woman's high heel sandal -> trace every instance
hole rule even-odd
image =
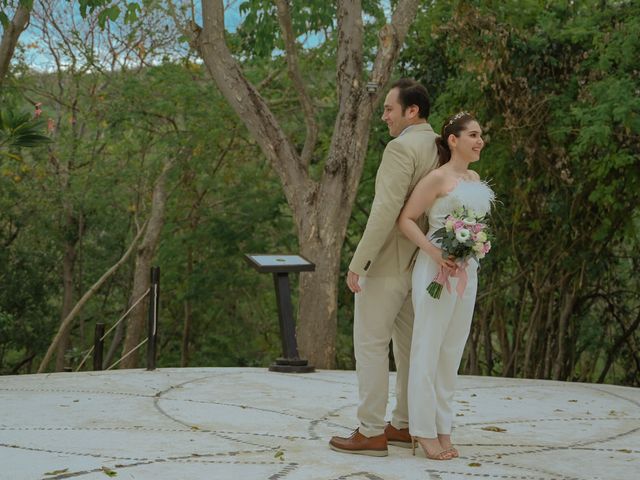
[[[433,455],[429,453],[425,447],[420,444],[424,452],[426,458],[433,460],[449,460],[455,457],[452,449],[443,450]],[[419,444],[418,437],[411,436],[412,444],[412,455],[415,456],[416,444]]]
[[[446,452],[450,453],[452,458],[457,458],[459,457],[459,453],[457,449],[455,447],[451,447],[444,450],[444,452]]]

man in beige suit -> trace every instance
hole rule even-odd
[[[330,447],[336,451],[385,457],[388,453],[387,444],[411,448],[408,424],[407,388],[413,316],[411,297],[411,266],[416,250],[416,246],[397,229],[396,221],[405,202],[420,179],[437,165],[436,134],[427,122],[430,106],[426,90],[421,84],[409,79],[402,79],[393,84],[385,100],[382,119],[388,126],[390,135],[395,137],[386,147],[376,176],[375,195],[367,225],[349,267],[346,283],[355,294],[354,345],[360,402],[357,414],[360,425],[350,437],[331,437]],[[396,405],[389,425],[385,421],[389,384],[389,343],[391,339],[397,371],[396,390]],[[426,220],[422,221],[422,228],[426,228]]]

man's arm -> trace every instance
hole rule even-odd
[[[414,162],[403,143],[398,141],[392,141],[387,145],[376,177],[375,194],[371,211],[365,230],[348,269],[359,276],[364,276],[379,252],[394,227],[399,214],[403,206],[410,187],[415,168]]]

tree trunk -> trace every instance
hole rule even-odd
[[[388,82],[401,45],[418,8],[419,0],[399,0],[390,23],[379,31],[380,44],[369,80],[378,86],[378,90],[370,94],[365,91],[362,10],[360,1],[339,1],[337,10],[338,40],[337,63],[338,111],[331,143],[321,180],[317,182],[310,177],[308,166],[315,130],[312,108],[304,108],[308,135],[302,154],[297,151],[256,89],[246,78],[228,48],[224,37],[224,9],[222,0],[208,1],[202,0],[203,27],[192,25],[191,38],[219,90],[244,123],[279,176],[297,227],[301,253],[316,264],[316,272],[301,275],[298,329],[298,342],[301,354],[318,368],[332,368],[335,363],[335,347],[337,323],[337,295],[340,253],[349,217],[362,171],[368,142],[368,134],[374,106],[382,96],[382,89]],[[302,105],[310,106],[299,72],[290,30],[289,8],[280,0],[278,6],[279,23],[283,29],[289,73]]]
[[[486,371],[487,375],[491,376],[493,372],[494,365],[492,340],[491,335],[492,335],[491,328],[491,321],[489,315],[485,315],[481,317],[481,326],[483,333],[483,343],[485,356],[485,360],[487,364]]]
[[[133,287],[129,305],[133,305],[150,288],[150,269],[160,241],[161,232],[164,225],[167,196],[166,182],[168,173],[174,162],[169,160],[165,165],[153,188],[151,212],[146,232],[137,252],[134,273]],[[148,302],[142,301],[131,311],[129,315],[123,349],[123,356],[130,352],[140,343],[146,324],[146,317]],[[136,368],[138,364],[138,350],[125,358],[120,364],[120,368]]]
[[[333,365],[335,357],[335,341],[337,330],[337,288],[340,270],[340,257],[334,253],[340,251],[341,246],[336,243],[328,244],[306,242],[301,248],[301,254],[314,262],[317,269],[311,273],[301,273],[299,283],[300,293],[297,332],[298,345],[302,357],[310,359],[312,364],[322,368],[326,368]]]
[[[30,16],[30,10],[22,6],[18,6],[12,20],[4,31],[0,43],[0,85],[2,84],[9,70],[10,61],[13,57],[19,37],[26,28],[29,22]]]
[[[66,226],[66,233],[65,251],[63,259],[63,298],[60,321],[62,322],[68,315],[74,305],[73,301],[74,291],[74,273],[77,254],[76,246],[78,242],[77,222],[72,214],[68,212]],[[64,329],[61,333],[61,337],[57,347],[55,371],[63,371],[65,366],[65,355],[70,346],[70,342],[71,324],[69,327]],[[68,205],[64,208],[68,210],[73,207]]]
[[[189,363],[189,349],[192,314],[192,305],[188,292],[184,302],[184,317],[181,354],[181,367],[187,367]],[[188,281],[191,281],[191,277],[193,273],[193,249],[189,245],[187,255],[187,277]]]
[[[536,378],[550,379],[553,351],[557,344],[557,332],[554,328],[554,321],[555,304],[556,304],[554,291],[550,291],[548,297],[546,321],[543,331],[540,356],[539,367]]]
[[[534,307],[530,316],[525,337],[525,354],[523,368],[523,378],[533,378],[533,368],[532,363],[535,363],[534,357],[535,355],[535,345],[537,341],[538,322],[541,315],[542,305],[541,306],[542,301],[540,297],[541,293],[536,288],[534,284],[532,288],[535,301]]]
[[[566,347],[568,341],[567,336],[569,321],[574,312],[577,299],[577,294],[582,288],[584,273],[586,265],[583,263],[579,276],[574,280],[571,292],[564,294],[564,298],[563,307],[560,316],[558,328],[558,350],[551,377],[555,380],[566,380],[566,366],[567,362]]]

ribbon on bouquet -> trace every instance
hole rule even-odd
[[[454,269],[441,266],[434,281],[442,285],[446,286],[448,292],[451,293],[451,285],[449,281],[450,278],[459,278],[456,287],[456,292],[458,297],[462,297],[468,281],[468,276],[466,270],[468,263],[467,259]]]

